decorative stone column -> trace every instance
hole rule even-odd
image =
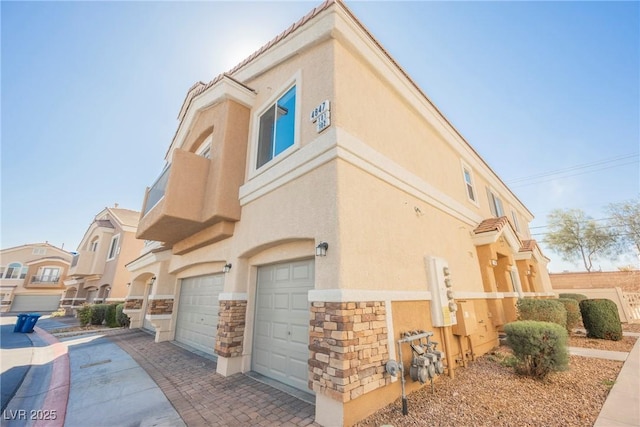
[[[156,329],[155,342],[160,342],[169,340],[171,337],[171,323],[174,301],[174,295],[170,294],[171,295],[148,295],[148,304],[145,317],[146,317]]]
[[[215,346],[215,351],[218,356],[217,372],[225,376],[240,372],[242,368],[242,359],[244,334],[245,328],[247,301],[238,299],[239,300],[220,300],[220,305],[216,339]]]
[[[330,425],[343,410],[342,405],[365,394],[391,383],[391,378],[384,368],[389,356],[385,303],[381,301],[369,302],[313,302],[311,306],[310,335],[309,386],[320,398],[316,402],[316,421],[322,424]]]
[[[144,300],[144,296],[128,296],[125,300],[125,304],[123,312],[129,316],[131,329],[137,328],[141,328],[143,324],[143,315],[142,308]]]

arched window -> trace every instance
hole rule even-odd
[[[16,262],[9,264],[4,277],[6,279],[19,279],[17,278],[23,279],[25,278],[29,267],[24,267],[19,263]]]

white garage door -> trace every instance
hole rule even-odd
[[[61,295],[15,295],[13,301],[11,308],[11,312],[37,312],[56,311],[59,307]]]
[[[211,275],[182,279],[177,318],[175,340],[214,356],[215,339],[217,330],[219,307],[218,295],[223,289],[223,274]]]
[[[301,261],[260,267],[258,273],[252,366],[254,371],[301,390],[308,392],[309,324],[309,312],[308,291],[314,288],[314,260]]]

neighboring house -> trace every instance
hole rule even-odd
[[[59,307],[61,298],[65,289],[63,283],[72,259],[72,254],[62,249],[45,242],[25,245],[4,249],[0,253],[0,274],[1,312],[27,312],[56,311]]]
[[[136,211],[119,208],[116,203],[115,207],[106,208],[97,215],[87,230],[72,260],[68,276],[64,283],[66,290],[61,306],[68,309],[87,303],[95,303],[124,301],[128,291],[129,277],[125,264],[139,254],[143,246],[143,242],[136,239],[135,235],[140,213]]]
[[[531,236],[528,225],[533,216],[347,8],[340,2],[327,1],[317,8],[235,68],[207,83],[197,83],[189,90],[178,116],[179,126],[167,152],[165,170],[146,192],[137,237],[153,241],[127,268],[133,273],[125,310],[132,319],[132,326],[154,328],[156,341],[169,340],[217,356],[217,372],[223,375],[249,371],[315,396],[316,422],[325,425],[351,424],[400,396],[400,382],[385,371],[386,361],[399,358],[397,341],[405,331],[430,330],[446,354],[447,374],[497,345],[500,327],[514,318],[517,297],[552,297],[545,258]],[[403,351],[405,367],[410,365],[411,350],[406,343]],[[408,379],[408,392],[421,385]]]

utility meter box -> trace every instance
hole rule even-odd
[[[453,296],[453,284],[450,270],[446,261],[442,258],[427,256],[425,259],[429,288],[432,295],[431,304],[432,322],[434,327],[441,327],[455,325],[457,322],[456,312],[458,308]]]
[[[475,308],[473,302],[467,301],[457,301],[458,306],[458,310],[456,314],[457,320],[457,324],[452,327],[452,331],[454,335],[465,336],[469,336],[476,332],[477,328],[477,320],[475,312]]]

